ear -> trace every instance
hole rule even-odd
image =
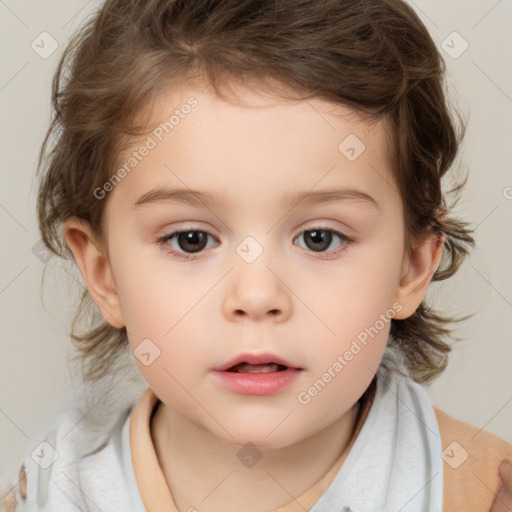
[[[89,292],[107,322],[115,328],[121,328],[125,325],[118,295],[115,286],[108,259],[104,254],[89,223],[82,219],[70,218],[62,222],[63,234],[86,283]]]
[[[412,315],[420,305],[426,294],[433,275],[439,264],[441,259],[445,239],[445,235],[442,231],[438,233],[430,231],[425,237],[417,241],[411,252],[410,256],[405,258],[400,283],[396,293],[395,300],[401,304],[403,309],[394,317],[398,319],[405,319]]]

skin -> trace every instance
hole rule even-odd
[[[508,512],[512,511],[512,464],[508,461],[503,461],[499,467],[499,473],[501,481],[501,486],[493,502],[490,512]]]
[[[393,183],[385,123],[369,124],[358,119],[351,110],[316,99],[292,102],[269,98],[240,88],[241,103],[224,101],[205,89],[177,86],[164,92],[154,105],[153,120],[162,120],[192,95],[199,104],[105,197],[106,248],[85,221],[69,218],[63,225],[64,235],[94,299],[107,322],[116,327],[126,326],[132,351],[148,337],[161,354],[148,366],[133,358],[147,383],[163,403],[152,421],[152,437],[163,472],[179,511],[197,504],[202,512],[274,510],[306,491],[324,475],[340,455],[345,456],[357,412],[356,403],[370,383],[382,357],[389,331],[389,321],[319,394],[303,405],[297,395],[310,387],[350,346],[355,337],[391,309],[397,319],[409,317],[421,303],[441,256],[444,238],[430,234],[414,244],[409,257],[405,249],[402,203]],[[210,370],[243,352],[278,354],[302,370],[296,381],[274,396],[245,396],[226,389],[217,382]],[[222,196],[222,202],[208,207],[164,202],[132,207],[150,188],[163,187],[209,190]],[[330,188],[353,187],[372,196],[379,205],[353,198],[292,208],[283,203],[284,194]],[[207,247],[186,261],[186,251],[176,238],[159,244],[158,239],[179,229],[210,233]],[[331,244],[322,250],[308,244],[305,235],[315,228],[338,231],[353,241],[349,243],[333,235]],[[356,134],[367,148],[355,161],[349,161],[337,147],[350,134]],[[250,264],[235,251],[247,236],[253,237],[264,252]],[[262,457],[255,466],[245,468],[236,455],[247,442],[255,445]],[[173,255],[162,249],[166,246],[177,252]]]

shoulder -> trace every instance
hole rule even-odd
[[[485,511],[489,510],[500,485],[500,478],[498,472],[498,466],[505,459],[512,461],[512,445],[495,435],[491,433],[459,420],[434,406],[435,411],[440,430],[443,452],[442,451],[444,478],[444,497],[443,510],[466,510]]]

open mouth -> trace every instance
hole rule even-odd
[[[241,395],[264,396],[275,395],[289,386],[298,378],[303,369],[294,366],[286,360],[274,354],[241,354],[223,365],[213,369],[213,378],[223,387]]]
[[[275,363],[257,364],[251,364],[243,362],[235,365],[226,370],[229,372],[242,373],[271,373],[283,371],[287,369],[287,366]]]

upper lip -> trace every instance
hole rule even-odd
[[[240,363],[257,364],[263,364],[274,363],[293,368],[301,369],[295,366],[288,361],[276,355],[268,353],[256,354],[244,353],[237,356],[225,363],[213,369],[215,371],[225,371],[234,366]]]

